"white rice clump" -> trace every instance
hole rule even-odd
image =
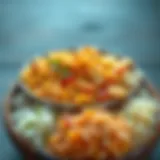
[[[130,86],[134,87],[138,87],[136,86],[139,85],[144,76],[144,73],[139,69],[137,69],[131,72],[127,72],[125,75],[124,79],[126,83]]]
[[[44,142],[45,134],[49,133],[53,128],[54,124],[55,118],[53,114],[48,108],[42,107],[29,108],[24,107],[17,110],[13,113],[13,118],[15,125],[15,129],[21,134],[25,137],[32,141],[34,145],[35,145],[38,147],[42,147]]]
[[[148,136],[151,136],[154,132],[154,128],[153,128],[156,121],[155,117],[155,113],[156,113],[158,109],[157,105],[158,107],[157,101],[149,95],[148,95],[147,91],[143,91],[141,95],[139,96],[138,96],[127,103],[125,107],[127,107],[122,111],[122,115],[124,115],[127,119],[132,127],[134,131],[135,138],[135,142],[137,143],[141,143],[147,140]]]

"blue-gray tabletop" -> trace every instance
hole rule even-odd
[[[0,98],[1,102],[0,113],[0,160],[21,160],[22,158],[20,153],[16,149],[9,139],[3,125],[3,101],[9,89],[15,81],[21,66],[29,60],[29,59],[37,54],[55,49],[82,46],[85,44],[93,45],[97,47],[106,49],[117,54],[131,56],[143,70],[158,90],[160,90],[160,10],[160,0],[80,0],[82,1],[74,0],[28,0],[24,1],[20,0],[0,0]],[[150,159],[156,160],[160,160],[160,147],[157,146]]]

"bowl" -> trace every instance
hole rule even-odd
[[[19,150],[24,156],[26,160],[33,160],[37,159],[44,160],[60,160],[59,158],[52,156],[45,152],[39,149],[37,149],[22,136],[15,131],[13,126],[12,123],[11,116],[12,112],[13,100],[14,94],[15,94],[20,91],[20,88],[18,84],[15,84],[12,88],[9,94],[6,99],[4,107],[4,122],[9,136],[12,140],[12,141]],[[157,118],[157,123],[155,129],[156,129],[156,133],[149,139],[148,140],[142,147],[135,149],[137,150],[132,151],[129,153],[124,157],[120,160],[139,160],[146,159],[146,157],[148,157],[154,148],[159,138],[160,134],[160,120],[158,119]],[[146,80],[144,80],[142,86],[146,88],[151,94],[152,96],[158,100],[160,100],[160,96],[158,92],[152,87],[151,83]],[[112,157],[110,157],[110,158],[106,160],[116,160]]]
[[[104,106],[109,108],[113,108],[118,105],[116,104],[122,103],[127,99],[135,95],[139,90],[141,88],[141,84],[143,80],[143,77],[139,80],[138,81],[139,84],[130,89],[128,95],[125,97],[121,99],[116,100],[112,99],[109,100],[105,102],[105,101],[101,103],[101,102],[92,103],[79,105],[72,103],[66,103],[58,102],[54,100],[52,101],[48,99],[48,100],[45,98],[39,97],[35,94],[33,93],[32,89],[31,89],[25,84],[21,78],[20,76],[18,82],[21,89],[30,97],[44,104],[46,104],[50,106],[54,106],[57,110],[62,110],[66,111],[79,110],[82,108],[83,110],[83,106],[103,105]],[[105,52],[104,50],[99,50],[99,53],[103,55],[109,52]],[[28,62],[27,65],[25,65],[22,69],[22,73],[24,69],[25,70],[26,67],[30,65],[30,62]],[[120,60],[121,59],[124,57],[118,56],[116,55],[115,57]],[[42,55],[39,56],[45,57],[48,55],[46,54]],[[68,51],[73,51],[76,49],[72,50],[74,49],[70,50]],[[134,69],[137,71],[137,68]]]

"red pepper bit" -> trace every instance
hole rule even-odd
[[[71,127],[71,120],[69,116],[64,116],[62,121],[63,125],[64,128],[68,128]]]
[[[108,83],[105,79],[100,85],[99,83],[99,87],[102,91],[102,89],[107,87]]]
[[[85,87],[81,89],[83,92],[90,94],[88,93],[93,93],[94,92],[94,88],[92,87],[88,87],[90,86],[86,87],[88,86]]]
[[[63,124],[65,128],[69,128],[70,126],[70,125],[69,121],[64,121]]]
[[[73,76],[69,77],[68,77],[61,80],[61,84],[64,88],[65,87],[71,84],[75,81],[75,77]]]
[[[101,90],[97,96],[97,101],[102,102],[107,101],[110,97],[107,91],[105,90]]]
[[[127,67],[125,66],[120,66],[122,67],[118,67],[115,71],[115,74],[122,75],[127,71]]]

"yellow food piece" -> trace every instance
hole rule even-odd
[[[58,52],[49,54],[49,59],[52,60],[56,60],[54,59],[58,60],[65,65],[69,65],[69,66],[73,64],[74,62],[74,57],[71,53],[66,51],[67,52]]]
[[[108,90],[109,95],[110,95],[115,98],[117,99],[121,99],[127,96],[128,94],[128,93],[127,89],[121,86],[117,85],[113,85],[109,87]]]
[[[87,103],[92,101],[92,97],[90,95],[86,94],[80,94],[76,96],[74,100],[74,101],[76,104],[80,104]]]

